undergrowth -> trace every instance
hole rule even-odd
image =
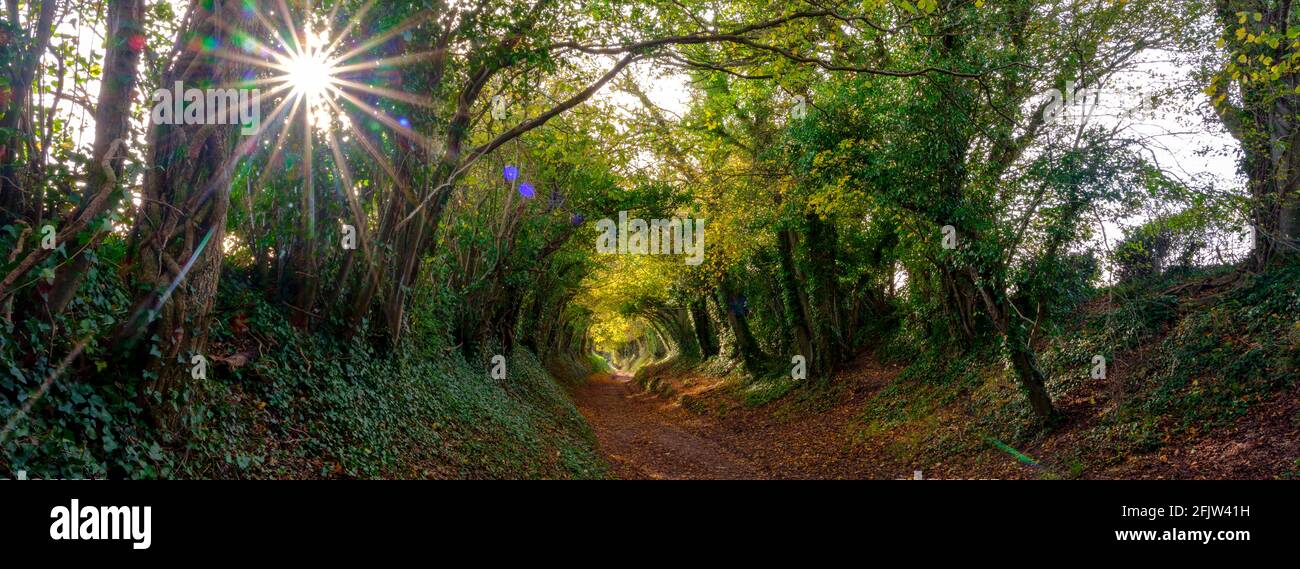
[[[1300,380],[1300,264],[1256,276],[1235,278],[1234,269],[1222,267],[1157,276],[1098,291],[1059,325],[1036,340],[1036,349],[1054,401],[1070,415],[1065,424],[1047,428],[1033,417],[1023,392],[1000,347],[989,342],[966,350],[944,349],[912,334],[900,333],[886,339],[874,353],[880,361],[906,365],[893,381],[869,398],[861,413],[861,439],[886,439],[885,450],[896,458],[921,463],[937,463],[965,457],[978,461],[1005,454],[1039,461],[1016,450],[1034,448],[1052,437],[1071,432],[1065,446],[1042,458],[1043,477],[1073,477],[1121,459],[1127,453],[1147,452],[1227,426],[1261,401]],[[728,378],[732,396],[747,405],[757,406],[779,401],[815,411],[821,407],[804,400],[834,398],[836,392],[791,380],[786,369],[756,376],[742,372],[736,363],[716,357],[702,364],[667,362],[645,367],[637,378],[653,392],[658,378],[694,364],[694,372]],[[1105,378],[1093,377],[1097,355],[1106,361]],[[1218,280],[1229,283],[1202,291],[1193,285]]]
[[[13,430],[4,442],[0,476],[12,477],[22,469],[31,478],[207,478],[422,477],[603,478],[607,468],[595,449],[593,435],[567,396],[532,353],[520,348],[509,357],[507,379],[491,380],[488,361],[469,361],[435,334],[418,334],[390,354],[379,354],[362,340],[345,340],[327,333],[303,334],[290,326],[285,314],[234,278],[224,278],[215,313],[231,316],[214,320],[209,351],[212,362],[242,350],[255,355],[245,366],[210,365],[207,380],[195,380],[184,397],[185,431],[166,441],[149,424],[132,385],[141,383],[107,366],[103,339],[124,314],[128,300],[111,275],[95,275],[86,286],[94,294],[82,295],[55,332],[35,319],[0,331],[0,417],[12,420]],[[97,370],[102,382],[68,382],[67,377],[87,374],[61,374],[26,416],[18,412],[80,338],[91,338],[83,355],[72,364]]]
[[[1040,340],[1038,351],[1052,397],[1059,405],[1083,401],[1063,429],[1077,431],[1068,448],[1055,457],[1055,472],[1074,477],[1087,468],[1116,460],[1126,453],[1151,451],[1178,440],[1195,437],[1229,424],[1256,404],[1300,378],[1300,266],[1291,266],[1245,280],[1243,284],[1199,296],[1170,294],[1179,284],[1208,280],[1225,274],[1225,268],[1154,279],[1097,292],[1092,302],[1078,309],[1075,322]],[[1001,452],[993,441],[1014,447],[1030,447],[1058,433],[1034,420],[1012,370],[992,346],[959,353],[894,345],[884,355],[909,364],[896,380],[871,399],[863,413],[866,435],[891,435],[911,442],[898,452],[917,462],[938,462],[976,451]],[[1093,379],[1094,356],[1104,356],[1108,369],[1104,379]]]

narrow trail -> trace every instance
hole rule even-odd
[[[616,476],[623,479],[730,479],[763,477],[749,462],[731,452],[717,438],[717,425],[708,419],[693,415],[651,394],[639,390],[626,374],[599,374],[590,378],[575,392],[575,402],[594,429],[600,446],[612,465]]]
[[[576,405],[592,426],[599,444],[619,479],[810,479],[897,478],[911,472],[908,466],[890,458],[879,445],[864,439],[861,422],[857,419],[862,403],[894,374],[873,365],[870,374],[843,391],[834,407],[813,413],[781,413],[735,406],[721,414],[690,412],[678,404],[642,390],[625,374],[596,374],[573,392]],[[706,394],[697,398],[717,403],[722,399]]]

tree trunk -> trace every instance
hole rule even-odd
[[[806,248],[809,261],[809,283],[812,289],[813,307],[816,311],[816,329],[819,347],[824,350],[827,367],[832,369],[840,362],[846,360],[850,349],[844,333],[846,329],[839,289],[837,264],[838,238],[834,225],[810,213],[806,218],[808,233]]]
[[[719,352],[719,348],[716,333],[710,320],[705,300],[701,298],[690,305],[690,312],[698,342],[700,346],[702,357],[706,359],[717,356]]]
[[[84,176],[85,184],[77,216],[90,221],[117,207],[125,193],[118,188],[130,139],[130,108],[137,82],[139,62],[143,45],[132,41],[136,37],[143,38],[143,0],[110,0],[107,27],[106,53],[95,120],[95,134],[91,161]],[[76,294],[91,263],[83,251],[102,239],[105,233],[97,231],[89,240],[80,239],[66,248],[73,256],[66,268],[57,273],[55,284],[48,297],[48,314],[52,317],[61,313]],[[109,193],[106,199],[95,200],[100,193]]]
[[[747,371],[753,374],[761,373],[761,364],[766,359],[750,329],[745,312],[745,308],[741,305],[739,297],[729,282],[726,276],[718,290],[719,297],[717,302],[727,315],[727,320],[735,341],[735,349]]]
[[[295,250],[295,258],[293,278],[297,292],[295,300],[296,308],[291,318],[291,323],[297,328],[306,330],[311,328],[319,287],[320,278],[317,246],[317,213],[313,165],[314,161],[313,146],[313,127],[309,113],[304,113],[302,126],[303,132],[304,155],[302,176],[300,218],[298,237],[298,245]],[[292,127],[286,124],[286,128]]]
[[[144,400],[156,424],[166,431],[177,432],[185,404],[183,387],[190,382],[193,356],[205,356],[212,309],[222,269],[222,247],[233,167],[233,152],[237,136],[237,125],[150,125],[150,146],[146,159],[148,166],[143,186],[143,196],[128,252],[127,266],[136,283],[144,289],[134,315],[124,323],[117,336],[152,380],[144,391],[153,394]],[[245,68],[186,48],[163,74],[161,84],[224,85],[238,81]],[[205,8],[196,4],[192,9],[201,11],[191,32],[198,37],[214,37],[222,44],[230,43],[229,36],[247,25],[240,1],[214,0]],[[150,355],[155,337],[158,356]]]
[[[685,310],[676,308],[659,306],[651,309],[645,314],[645,318],[658,333],[661,338],[675,351],[678,357],[693,361],[699,359],[701,352],[695,338],[694,332],[685,316]]]
[[[1250,262],[1256,270],[1264,270],[1276,264],[1300,256],[1300,151],[1300,123],[1295,116],[1300,110],[1300,77],[1293,69],[1272,80],[1255,81],[1252,73],[1242,73],[1238,79],[1217,76],[1212,87],[1223,93],[1214,106],[1224,125],[1242,147],[1244,168],[1252,200],[1252,225],[1256,236]],[[1266,30],[1289,30],[1295,27],[1296,10],[1291,1],[1216,0],[1216,11],[1222,27],[1222,40],[1233,56],[1254,60],[1258,58],[1286,58],[1287,48],[1272,47],[1266,42],[1253,42],[1254,36]],[[1263,16],[1257,21],[1237,22],[1239,12]],[[1230,90],[1238,90],[1241,106],[1236,106],[1226,98]],[[1249,35],[1239,38],[1236,31],[1244,27]]]
[[[824,353],[817,345],[811,327],[807,297],[799,279],[793,255],[794,241],[793,231],[783,228],[777,235],[781,266],[781,278],[788,322],[795,334],[796,346],[800,353],[807,361],[810,375],[821,375],[825,370]]]
[[[513,353],[517,340],[516,334],[523,305],[522,293],[517,285],[507,284],[505,290],[505,299],[503,307],[497,313],[498,317],[494,319],[498,337],[505,354]]]
[[[986,284],[977,284],[986,308],[1002,337],[1013,367],[1030,403],[1036,417],[1041,421],[1049,423],[1057,419],[1057,414],[1045,385],[1045,378],[1037,364],[1037,359],[1023,325],[1014,321],[1010,311],[1015,309],[1008,306],[1004,289],[999,293]],[[975,269],[971,268],[972,279],[975,279]]]
[[[1034,413],[1040,420],[1049,421],[1053,420],[1057,414],[1050,397],[1045,386],[1045,377],[1038,366],[1036,355],[1032,349],[1019,333],[1006,337],[1012,363],[1029,400]]]
[[[12,133],[8,136],[0,137],[0,146],[6,150],[0,157],[0,225],[6,225],[20,219],[36,220],[39,214],[38,198],[27,193],[32,188],[24,188],[20,181],[19,169],[27,139],[34,135],[35,130],[30,122],[28,106],[41,57],[45,54],[53,31],[53,24],[58,2],[54,0],[46,0],[42,2],[31,43],[16,52],[19,57],[10,79],[11,101],[0,120],[0,133]]]

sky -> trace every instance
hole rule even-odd
[[[1245,188],[1245,182],[1236,165],[1238,144],[1216,119],[1207,121],[1205,117],[1211,113],[1209,97],[1198,89],[1192,94],[1175,89],[1181,84],[1185,86],[1194,69],[1173,54],[1155,50],[1142,54],[1132,68],[1115,76],[1099,93],[1090,123],[1109,129],[1118,128],[1124,137],[1142,141],[1147,157],[1169,175],[1201,188],[1211,184],[1219,190]],[[1133,215],[1117,223],[1106,220],[1093,245],[1108,251],[1122,235],[1121,226],[1132,227],[1148,220],[1145,215]],[[1248,236],[1228,240],[1227,248],[1235,255],[1244,254],[1251,244]],[[1158,105],[1143,104],[1154,95],[1161,99]],[[1111,280],[1107,272],[1103,279]]]

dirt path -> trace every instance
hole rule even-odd
[[[575,401],[594,429],[601,448],[609,460],[617,477],[625,479],[730,479],[763,477],[748,461],[734,454],[710,435],[716,434],[717,426],[705,418],[693,415],[650,394],[638,390],[628,376],[601,374],[591,378],[575,392]]]
[[[845,386],[833,407],[812,412],[781,412],[730,405],[725,413],[692,413],[678,404],[643,391],[626,376],[601,374],[592,377],[573,393],[576,404],[588,420],[617,477],[627,479],[812,479],[899,478],[912,472],[908,466],[890,458],[875,441],[863,436],[859,413],[863,403],[894,375],[894,371],[872,364],[863,368],[866,373],[843,380]],[[709,405],[723,404],[728,400],[705,385],[686,389],[682,392]]]

